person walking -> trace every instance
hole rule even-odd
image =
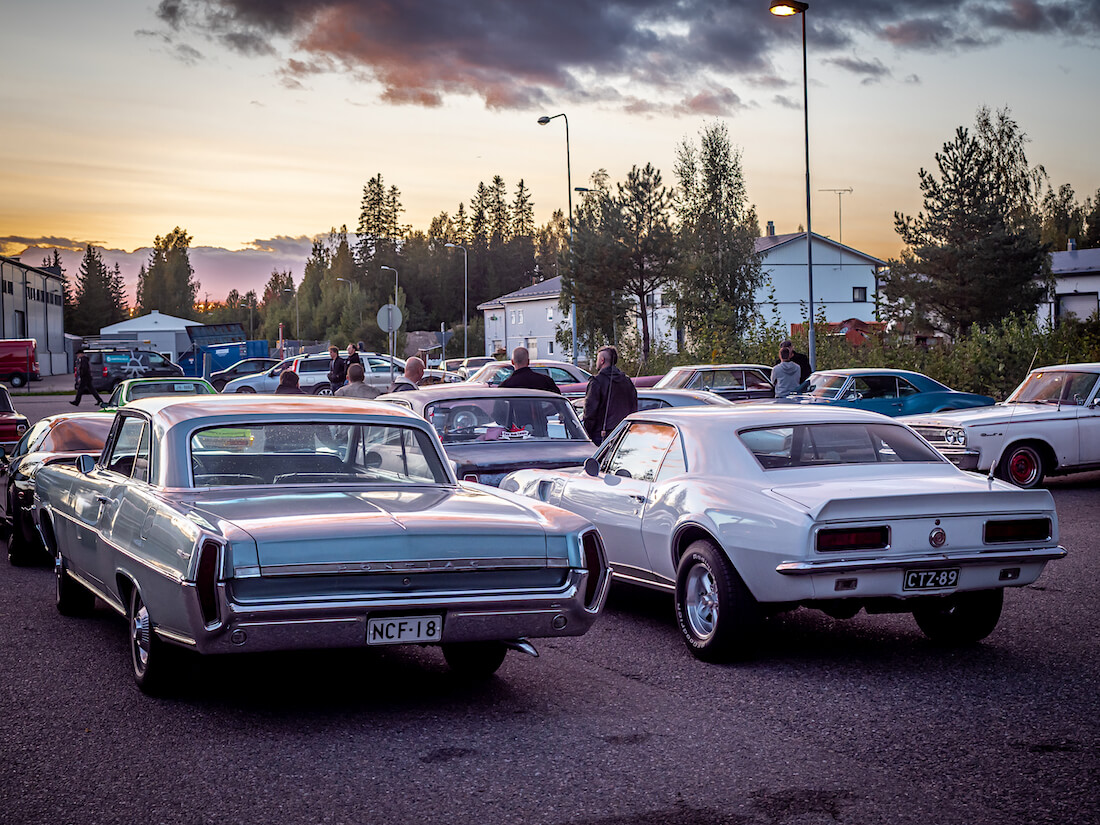
[[[535,389],[561,394],[560,390],[557,385],[549,375],[535,371],[530,367],[529,350],[521,346],[514,349],[512,357],[512,363],[515,369],[499,386],[503,388],[512,388]]]
[[[807,380],[812,372],[812,368],[806,355],[795,350],[793,343],[789,338],[780,343],[780,348],[786,347],[790,349],[791,353],[791,361],[799,366],[800,372],[799,383]]]
[[[792,348],[788,346],[780,346],[780,361],[771,371],[771,381],[774,387],[776,398],[782,398],[794,394],[801,383],[801,371],[799,365],[792,360]]]
[[[583,420],[585,430],[591,440],[598,446],[615,427],[628,415],[638,410],[637,390],[630,378],[617,368],[617,350],[611,345],[598,350],[596,361],[596,373],[589,381],[586,393]]]
[[[99,406],[105,406],[105,403],[93,386],[89,358],[85,352],[81,351],[77,357],[75,376],[75,388],[76,392],[75,399],[69,403],[74,406],[79,406],[83,394],[88,393],[92,395]]]
[[[345,383],[347,366],[344,360],[340,357],[339,350],[334,344],[329,347],[330,363],[330,369],[327,376],[333,394]]]
[[[335,392],[335,396],[369,399],[375,398],[381,393],[378,388],[365,384],[365,370],[361,363],[353,363],[348,368],[347,373],[348,383]]]

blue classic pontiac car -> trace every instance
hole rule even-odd
[[[493,674],[510,648],[535,653],[527,638],[583,635],[602,609],[609,577],[601,539],[588,520],[547,505],[457,482],[431,425],[399,407],[354,399],[289,396],[257,398],[218,395],[142,399],[119,410],[99,461],[84,455],[75,466],[46,466],[37,474],[34,521],[55,561],[57,607],[70,616],[90,611],[96,596],[129,619],[133,676],[146,693],[163,687],[181,650],[214,653],[398,644],[439,644],[451,668],[472,677]]]

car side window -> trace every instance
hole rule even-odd
[[[902,378],[897,378],[898,394],[899,397],[904,397],[918,394],[919,390],[914,385]]]
[[[669,425],[644,422],[631,424],[610,455],[604,471],[613,475],[621,475],[643,481],[653,481],[669,447],[677,435],[675,428]]]
[[[136,416],[125,416],[117,428],[107,459],[106,466],[108,470],[128,477],[133,476],[145,481],[149,479],[149,457],[150,443],[144,420]]]
[[[572,375],[563,369],[555,367],[551,367],[549,370],[549,375],[555,383],[560,385],[565,384],[577,383]]]
[[[681,439],[677,433],[662,462],[655,481],[663,481],[667,479],[688,472]]]
[[[743,372],[745,387],[751,390],[766,390],[771,389],[772,385],[768,379],[755,370],[747,370]]]
[[[142,353],[142,361],[147,363],[150,367],[163,367],[167,365],[167,360],[157,353]]]

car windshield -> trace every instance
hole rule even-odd
[[[203,382],[187,381],[165,381],[163,382],[135,384],[131,386],[130,399],[136,399],[156,396],[179,395],[211,394],[212,389]]]
[[[450,399],[433,403],[426,407],[425,416],[434,427],[445,445],[462,442],[504,442],[516,440],[583,440],[587,438],[569,402],[563,398],[548,398],[508,396],[503,394],[499,397]]]
[[[227,426],[199,429],[190,437],[191,463],[195,487],[234,485],[257,485],[436,484],[449,483],[449,478],[430,436],[420,429],[392,424],[362,423],[330,424],[299,421],[283,423],[246,424],[240,427]]]
[[[114,421],[112,417],[87,415],[64,420],[57,423],[50,431],[38,446],[39,450],[48,452],[85,451],[100,451],[109,434]]]
[[[898,424],[856,423],[795,425],[743,430],[739,435],[741,441],[753,454],[764,469],[855,464],[918,462],[942,462],[943,458],[908,429]]]
[[[5,388],[0,387],[0,412],[14,412],[14,408],[10,396]]]
[[[661,378],[654,386],[657,388],[681,388],[685,386],[696,372],[690,369],[674,369]]]
[[[831,399],[837,398],[840,391],[847,380],[847,376],[843,375],[815,372],[807,380],[807,385],[803,391],[807,395],[818,398]]]
[[[1007,403],[1015,403],[1084,404],[1097,381],[1098,374],[1090,372],[1050,371],[1036,371],[1031,373],[1021,386],[1007,399]]]

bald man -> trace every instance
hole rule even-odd
[[[529,350],[524,347],[516,347],[513,352],[512,363],[515,368],[512,374],[498,385],[502,388],[514,388],[537,389],[561,394],[557,385],[549,375],[530,369]]]
[[[391,392],[408,391],[417,390],[419,381],[423,378],[425,367],[423,360],[416,356],[407,359],[403,376],[398,376],[389,390]]]

